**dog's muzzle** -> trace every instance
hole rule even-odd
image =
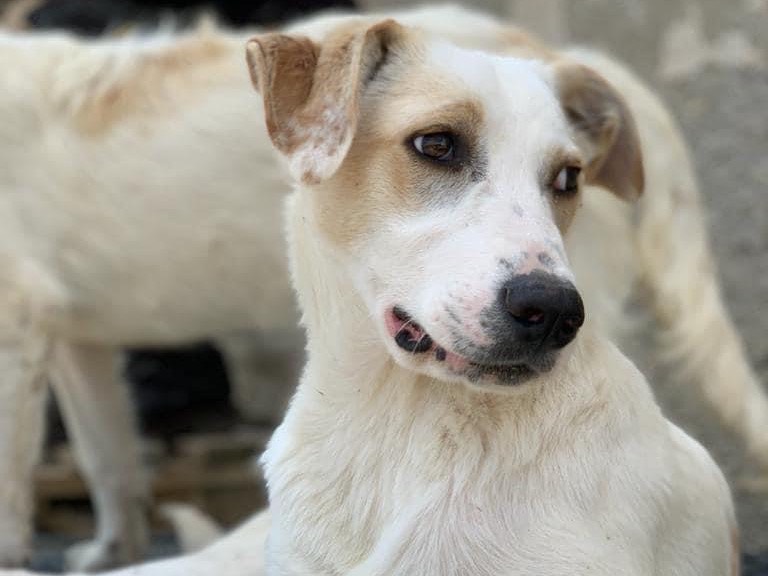
[[[455,374],[460,374],[474,382],[491,376],[496,383],[506,385],[521,384],[538,373],[546,372],[553,367],[557,357],[557,351],[573,340],[584,321],[584,309],[581,297],[571,282],[552,274],[537,271],[526,275],[517,275],[508,279],[499,286],[497,300],[485,310],[480,321],[491,344],[478,346],[458,333],[454,340],[437,343],[418,322],[403,307],[395,306],[388,311],[386,317],[387,329],[399,348],[413,357],[431,357]]]

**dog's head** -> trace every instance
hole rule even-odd
[[[369,26],[359,21],[343,26],[318,44],[306,38],[271,34],[255,38],[246,47],[252,79],[264,100],[267,128],[276,147],[287,157],[291,171],[313,208],[319,234],[333,246],[393,358],[402,366],[440,378],[489,385],[514,385],[553,367],[560,351],[576,336],[585,315],[564,250],[563,239],[578,206],[582,185],[594,183],[628,199],[639,195],[644,183],[639,143],[633,121],[621,97],[604,79],[586,67],[547,56],[542,60],[507,58],[462,49],[430,38],[390,20]]]

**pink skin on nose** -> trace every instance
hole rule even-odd
[[[526,275],[538,270],[552,272],[555,266],[557,261],[544,246],[535,244],[527,247],[523,254],[525,255],[524,259],[521,259],[514,270],[514,274]]]
[[[427,350],[412,353],[415,355],[427,354],[438,361],[443,363],[451,370],[455,372],[460,372],[466,369],[470,362],[465,358],[448,350],[443,346],[433,341],[423,329],[423,328],[412,320],[402,318],[394,312],[394,308],[389,308],[385,317],[385,321],[388,333],[394,339],[403,332],[407,332],[408,336],[415,341],[419,341],[424,338],[430,338],[431,345]]]

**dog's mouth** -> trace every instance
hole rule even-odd
[[[443,364],[453,373],[462,375],[473,381],[478,380],[483,377],[493,377],[501,383],[506,384],[515,384],[537,373],[534,368],[526,364],[499,364],[479,362],[453,352],[435,341],[420,324],[413,319],[406,311],[398,305],[388,310],[386,321],[388,332],[398,347],[409,354],[431,356],[439,363]]]
[[[393,317],[396,330],[394,334],[394,340],[399,347],[407,352],[414,353],[425,353],[430,351],[435,348],[435,356],[444,356],[445,350],[436,345],[428,333],[402,309],[398,307],[394,307],[391,312]]]

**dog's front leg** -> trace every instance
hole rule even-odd
[[[56,343],[52,360],[54,390],[61,406],[68,431],[74,442],[76,455],[91,490],[98,532],[94,541],[80,544],[68,552],[67,561],[72,568],[91,571],[100,570],[141,560],[148,544],[147,509],[149,500],[147,484],[140,456],[131,403],[127,388],[119,379],[120,351],[112,347]]]
[[[33,469],[39,458],[42,440],[44,404],[47,389],[45,375],[45,361],[48,349],[47,340],[42,333],[23,333],[10,334],[0,327],[0,567],[22,566],[28,559],[31,547],[31,525],[33,504]]]

